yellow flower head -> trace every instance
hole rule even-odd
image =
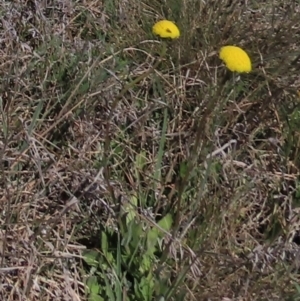
[[[179,37],[180,36],[180,32],[178,28],[173,22],[166,20],[161,20],[154,24],[153,28],[152,29],[153,33],[161,37],[162,38],[170,38],[174,39]]]
[[[252,68],[251,61],[247,53],[242,49],[238,47],[234,46],[225,46],[221,48],[219,56],[221,60],[223,60],[229,70],[233,72],[235,71],[239,73],[247,72],[245,73],[251,72]]]

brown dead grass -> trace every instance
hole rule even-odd
[[[150,217],[155,221],[155,212],[161,214],[169,210],[174,213],[177,242],[170,240],[170,253],[167,265],[172,273],[169,286],[175,284],[180,271],[190,264],[187,280],[179,284],[178,291],[187,290],[187,300],[295,300],[296,292],[294,282],[298,282],[299,253],[298,175],[299,171],[298,151],[299,147],[296,91],[298,87],[299,43],[299,5],[276,1],[270,5],[248,1],[248,5],[226,0],[207,4],[184,1],[177,12],[174,0],[172,10],[157,0],[149,4],[132,1],[98,1],[78,3],[70,1],[54,1],[46,7],[46,2],[18,1],[0,3],[2,22],[0,56],[1,91],[0,144],[1,179],[0,183],[1,233],[0,300],[86,300],[81,252],[85,247],[92,248],[99,226],[114,228],[120,204],[126,203],[132,194],[154,194],[156,198],[152,208],[140,208],[141,215],[149,219],[143,209],[151,211]],[[222,44],[238,43],[248,50],[254,62],[255,72],[242,78],[244,86],[232,93],[232,80],[224,82],[225,73],[215,53]],[[167,42],[167,55],[164,59],[159,56],[163,42],[149,39],[151,24],[162,16],[177,19],[183,34],[178,41]],[[162,130],[163,110],[168,107],[168,123],[159,183],[153,181]],[[138,179],[136,172],[136,158],[143,150],[146,161]],[[180,165],[187,163],[191,168],[188,180],[179,175]]]

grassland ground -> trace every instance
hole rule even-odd
[[[299,206],[300,202],[299,170],[300,122],[299,68],[300,64],[300,2],[279,0],[267,1],[248,1],[226,0],[214,1],[170,0],[166,1],[112,0],[77,1],[62,0],[42,1],[17,1],[0,2],[0,92],[0,300],[85,300],[92,301],[197,300],[250,301],[261,300],[300,300],[299,272],[300,260]],[[218,57],[218,50],[225,45],[237,45],[246,50],[252,60],[253,72],[240,75],[229,73]],[[177,40],[163,40],[151,33],[152,25],[161,18],[175,21],[182,33]]]

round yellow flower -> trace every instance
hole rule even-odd
[[[230,71],[235,72],[233,71],[240,73],[246,72],[247,73],[251,71],[252,69],[251,61],[248,55],[244,50],[239,47],[235,46],[225,46],[221,48],[219,56],[221,60],[223,60],[226,65],[226,66]]]
[[[169,38],[174,39],[179,37],[180,36],[180,32],[177,26],[171,21],[165,20],[161,20],[154,24],[153,28],[152,29],[153,33],[161,37],[162,38]]]

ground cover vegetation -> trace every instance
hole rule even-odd
[[[174,300],[300,300],[299,272],[300,256],[299,212],[300,196],[299,176],[300,116],[299,74],[300,58],[300,1],[180,0],[158,1],[122,0],[64,1],[17,1],[0,2],[0,92],[0,300],[13,300],[165,301]],[[220,55],[220,49],[228,45],[237,46],[244,50],[251,61],[243,68],[244,54],[237,50],[240,74],[232,71],[235,62],[227,51]],[[169,30],[163,22],[153,30],[153,25],[162,20],[170,20],[177,28],[170,38],[164,38]],[[229,59],[227,66],[222,60]]]

